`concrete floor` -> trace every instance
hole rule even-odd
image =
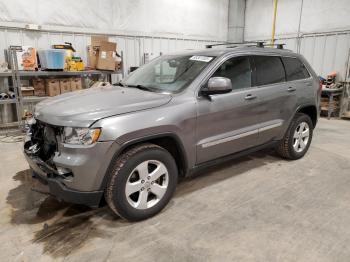
[[[174,198],[162,213],[149,220],[133,224],[113,217],[106,207],[94,210],[80,206],[61,203],[50,197],[31,191],[32,183],[28,175],[28,167],[21,153],[21,144],[0,144],[0,261],[48,261],[52,260],[83,261],[175,261],[350,261],[350,121],[321,119],[315,132],[313,143],[307,155],[302,160],[290,162],[280,159],[270,152],[260,152],[225,164],[207,171],[195,177],[181,182]]]

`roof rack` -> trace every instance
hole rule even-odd
[[[261,41],[257,41],[259,42],[256,42],[256,46],[259,47],[263,48],[265,43],[266,42]]]
[[[210,44],[205,46],[207,48],[212,48],[214,46],[230,45],[245,44],[245,43],[228,42],[227,42],[225,43]]]
[[[214,46],[219,46],[228,45],[227,48],[231,48],[238,47],[235,45],[242,45],[255,46],[260,48],[264,48],[266,42],[262,41],[246,41],[248,42],[238,43],[228,42],[224,43],[212,44],[206,45],[206,48],[211,48]],[[266,44],[266,46],[276,46],[277,49],[283,49],[284,43],[280,43],[278,44]],[[250,45],[253,44],[255,45]],[[228,46],[231,45],[233,46]]]
[[[275,44],[277,49],[284,49],[284,46],[287,44],[283,43],[280,43],[282,44]]]

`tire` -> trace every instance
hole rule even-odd
[[[167,205],[174,193],[176,188],[178,177],[178,170],[175,161],[169,152],[163,148],[156,145],[147,143],[136,146],[131,148],[117,158],[111,169],[105,192],[105,199],[112,212],[125,219],[131,221],[140,221],[151,217],[158,213]]]
[[[305,114],[301,113],[297,113],[294,117],[284,137],[278,146],[276,152],[282,157],[286,159],[294,160],[302,158],[308,150],[312,140],[313,132],[313,124],[309,116]],[[306,127],[309,131],[308,133],[308,137],[307,141],[305,140],[306,136]],[[302,126],[304,122],[306,124],[304,129]],[[305,131],[300,132],[301,128]],[[299,133],[298,135],[295,133]],[[300,142],[295,141],[297,140]],[[299,142],[299,146],[298,145]]]

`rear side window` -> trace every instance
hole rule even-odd
[[[251,69],[249,57],[235,57],[230,59],[229,59],[222,64],[212,76],[213,77],[225,77],[231,79],[233,89],[239,89],[244,88],[251,87]]]
[[[286,73],[287,81],[290,81],[302,79],[309,78],[310,76],[307,70],[304,65],[300,60],[296,58],[286,57],[282,57],[282,60],[285,67]]]
[[[255,68],[256,68],[255,75],[255,81],[257,86],[277,83],[286,81],[285,80],[285,73],[283,65],[281,60],[280,57],[274,56],[254,56]]]

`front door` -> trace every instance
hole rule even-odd
[[[196,134],[197,140],[196,148],[197,156],[197,164],[211,160],[243,150],[257,145],[259,122],[261,111],[261,104],[259,99],[256,94],[257,88],[252,88],[252,74],[250,58],[247,56],[236,57],[230,58],[223,62],[211,77],[226,77],[231,79],[233,89],[230,93],[213,95],[212,94],[211,99],[204,97],[198,97]]]

